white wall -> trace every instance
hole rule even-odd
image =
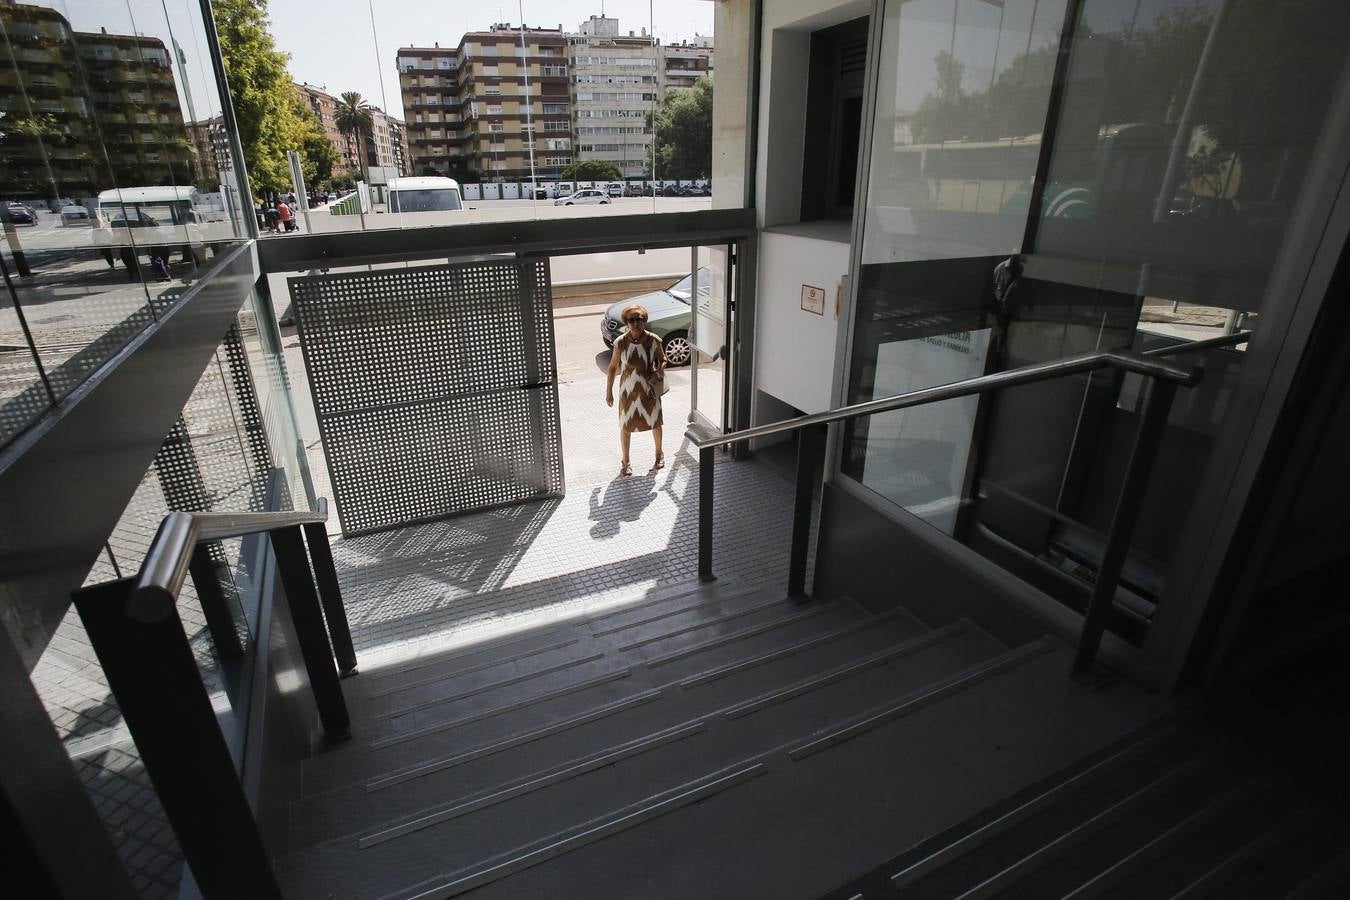
[[[836,304],[840,284],[848,269],[851,246],[836,233],[834,241],[781,230],[762,231],[759,251],[755,376],[757,389],[810,414],[831,408],[836,358],[838,323]],[[758,152],[755,168],[758,222],[761,228],[795,224],[800,214],[807,77],[811,32],[870,14],[870,0],[764,0],[759,93]],[[821,287],[826,293],[824,316],[801,310],[802,285]],[[833,228],[797,226],[799,232],[837,231]]]
[[[837,326],[836,303],[841,280],[848,270],[850,244],[784,233],[766,232],[761,235],[759,274],[757,288],[757,326],[755,360],[755,387],[809,414],[830,408],[835,359]],[[801,295],[804,284],[825,289],[824,315],[818,315],[801,309]]]

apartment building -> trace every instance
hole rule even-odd
[[[371,107],[371,129],[365,135],[365,157],[367,166],[396,170],[400,174],[408,174],[404,169],[406,154],[403,149],[406,145],[406,127],[403,121],[386,113],[378,107]]]
[[[555,178],[572,162],[571,109],[567,75],[566,40],[563,30],[496,24],[486,31],[464,34],[457,49],[402,47],[398,53],[400,86],[407,122],[407,138],[413,174],[446,174],[470,180],[521,180],[530,178],[532,169],[540,178]]]
[[[92,196],[113,185],[159,185],[212,180],[211,166],[200,166],[183,118],[170,52],[162,40],[148,36],[74,31],[66,17],[54,10],[34,5],[12,3],[0,5],[0,20],[11,53],[24,62],[11,78],[0,79],[0,110],[7,111],[4,162],[0,169],[0,194],[46,200]]]
[[[678,44],[673,43],[660,46],[659,50],[660,90],[663,97],[667,91],[692,87],[698,78],[713,73],[713,37],[697,36],[691,40],[683,40]]]
[[[305,83],[296,83],[294,87],[298,95],[316,115],[323,131],[339,155],[339,161],[334,167],[335,174],[344,171],[351,171],[357,169],[357,155],[355,142],[338,129],[336,122],[338,99],[321,88]]]
[[[462,177],[466,174],[461,145],[458,75],[459,69],[459,49],[441,48],[438,43],[429,48],[399,48],[397,60],[401,96],[406,125],[405,132],[413,175],[449,175]]]
[[[392,116],[386,115],[385,118],[389,133],[395,167],[400,175],[412,175],[410,152],[409,148],[406,122],[402,119]]]
[[[625,177],[640,177],[645,173],[647,155],[652,139],[647,117],[659,99],[658,48],[648,31],[621,33],[619,19],[591,15],[567,41],[567,58],[573,115],[573,135],[578,159],[593,159],[613,162]]]

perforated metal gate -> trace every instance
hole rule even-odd
[[[298,277],[288,281],[338,514],[344,534],[354,534],[494,506],[561,495],[564,488],[548,259],[466,262],[432,267]]]

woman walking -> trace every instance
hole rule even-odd
[[[631,304],[622,311],[621,318],[628,328],[614,343],[607,373],[606,401],[609,406],[614,406],[614,384],[617,375],[619,382],[620,441],[622,454],[620,476],[632,475],[630,456],[631,434],[636,431],[652,431],[655,449],[654,470],[663,468],[661,395],[663,391],[666,359],[661,340],[645,328],[649,312],[639,304]]]

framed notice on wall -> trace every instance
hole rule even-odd
[[[824,289],[804,284],[801,288],[801,310],[823,316],[826,293]]]

